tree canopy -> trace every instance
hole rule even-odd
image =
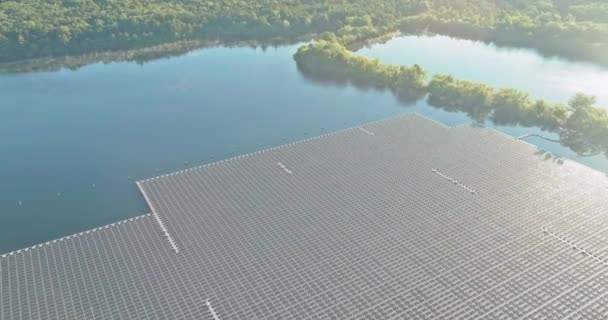
[[[9,61],[41,56],[52,56],[142,47],[180,40],[216,40],[225,41],[283,39],[316,33],[331,32],[348,44],[398,30],[409,33],[432,32],[495,42],[499,44],[534,47],[547,54],[559,54],[608,63],[605,51],[608,47],[608,5],[602,0],[461,0],[457,1],[443,0],[227,0],[220,1],[199,0],[4,0],[0,2],[0,61]]]

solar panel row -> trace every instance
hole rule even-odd
[[[605,259],[608,255],[607,178],[593,170],[540,153],[534,147],[491,130],[466,126],[451,129],[415,114],[360,127],[138,182],[153,215],[0,259],[0,319],[354,319],[608,319],[608,280]]]

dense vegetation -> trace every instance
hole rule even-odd
[[[366,20],[372,13],[377,21],[394,21],[397,16],[406,15],[410,12],[407,0],[382,0],[383,10],[375,10],[376,3],[360,0],[353,1],[305,0],[225,0],[221,1],[201,0],[10,0],[2,0],[0,4],[0,61],[16,60],[36,56],[58,55],[148,46],[171,41],[192,39],[228,42],[246,40],[283,39],[330,30],[337,31],[344,27],[348,30],[350,22],[354,28],[359,20]]]
[[[365,57],[357,56],[337,42],[321,40],[312,44],[300,47],[294,57],[299,70],[306,76],[317,80],[330,81],[338,83],[344,83],[348,82],[361,87],[373,87],[379,89],[389,89],[404,101],[414,101],[426,95],[426,73],[418,64],[411,67],[381,64],[379,60],[372,60]]]
[[[540,127],[541,129],[559,134],[561,142],[579,154],[593,154],[604,151],[608,156],[608,112],[604,109],[594,107],[595,101],[593,97],[577,94],[565,105],[547,102],[541,99],[535,101],[526,93],[511,88],[495,88],[482,84],[456,79],[452,76],[442,75],[436,75],[428,85],[429,96],[428,101],[430,105],[452,111],[462,111],[479,121],[491,120],[497,125],[515,125]]]
[[[245,40],[287,39],[312,33],[333,32],[345,43],[350,44],[398,30],[409,33],[434,32],[463,37],[496,42],[500,44],[533,47],[548,54],[554,53],[608,63],[608,55],[603,54],[608,47],[608,5],[602,0],[340,0],[176,0],[172,1],[158,0],[0,0],[0,61],[8,61],[37,56],[50,56],[141,47],[179,40],[202,40],[227,42]]]
[[[446,75],[436,75],[427,84],[425,72],[418,64],[410,67],[382,64],[378,61],[352,54],[347,48],[336,41],[321,40],[300,48],[294,57],[300,71],[308,77],[316,80],[343,83],[352,83],[358,86],[390,90],[407,102],[412,102],[428,94],[428,101],[430,105],[452,111],[464,112],[479,122],[490,120],[499,125],[519,125],[531,127],[539,127],[543,130],[559,134],[562,143],[578,153],[588,155],[603,152],[608,155],[608,112],[604,109],[594,107],[595,101],[593,97],[578,94],[566,105],[551,103],[541,100],[534,100],[526,93],[514,89],[504,88],[496,88],[483,84],[462,80]]]
[[[492,42],[499,45],[535,48],[541,53],[547,55],[556,55],[608,64],[608,57],[605,53],[608,49],[608,4],[604,1],[578,0],[507,0],[503,1],[444,1],[451,5],[439,6],[420,15],[400,19],[400,29],[407,33],[419,33],[423,31],[450,35],[463,38]]]

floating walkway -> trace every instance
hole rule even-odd
[[[562,140],[549,138],[542,135],[530,133],[529,134],[525,134],[518,137],[516,138],[522,140],[532,137],[534,137],[539,138],[547,141],[557,143],[561,143],[561,141]]]
[[[446,127],[416,114],[361,126],[137,182],[152,213],[0,256],[0,319],[201,319],[205,320],[260,319],[508,319],[608,319],[608,180],[605,175],[572,162],[547,161],[533,146],[489,129],[468,126]]]

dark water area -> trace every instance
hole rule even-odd
[[[299,73],[292,58],[299,45],[265,49],[213,47],[197,50],[179,57],[155,60],[143,65],[126,62],[90,65],[76,70],[0,75],[0,253],[6,252],[145,213],[148,209],[136,186],[135,181],[162,174],[409,112],[417,112],[449,125],[456,125],[471,121],[466,115],[432,108],[423,99],[408,107],[390,93],[311,81]],[[480,43],[443,38],[403,37],[360,50],[360,54],[381,58],[383,62],[410,64],[418,63],[431,72],[451,73],[459,77],[523,89],[535,96],[565,102],[579,83],[571,79],[587,80],[586,93],[596,94],[601,104],[608,105],[608,93],[600,89],[602,79],[608,84],[608,71],[593,66],[557,60],[545,60],[532,51],[499,49]],[[568,149],[544,140],[533,138],[528,140],[545,149],[578,161],[599,170],[608,171],[608,162],[604,157],[576,158]],[[515,136],[538,131],[530,128],[496,127],[501,131]],[[466,63],[455,58],[455,52],[463,59],[469,57]],[[548,85],[542,79],[556,79]],[[496,66],[489,73],[488,65]]]

